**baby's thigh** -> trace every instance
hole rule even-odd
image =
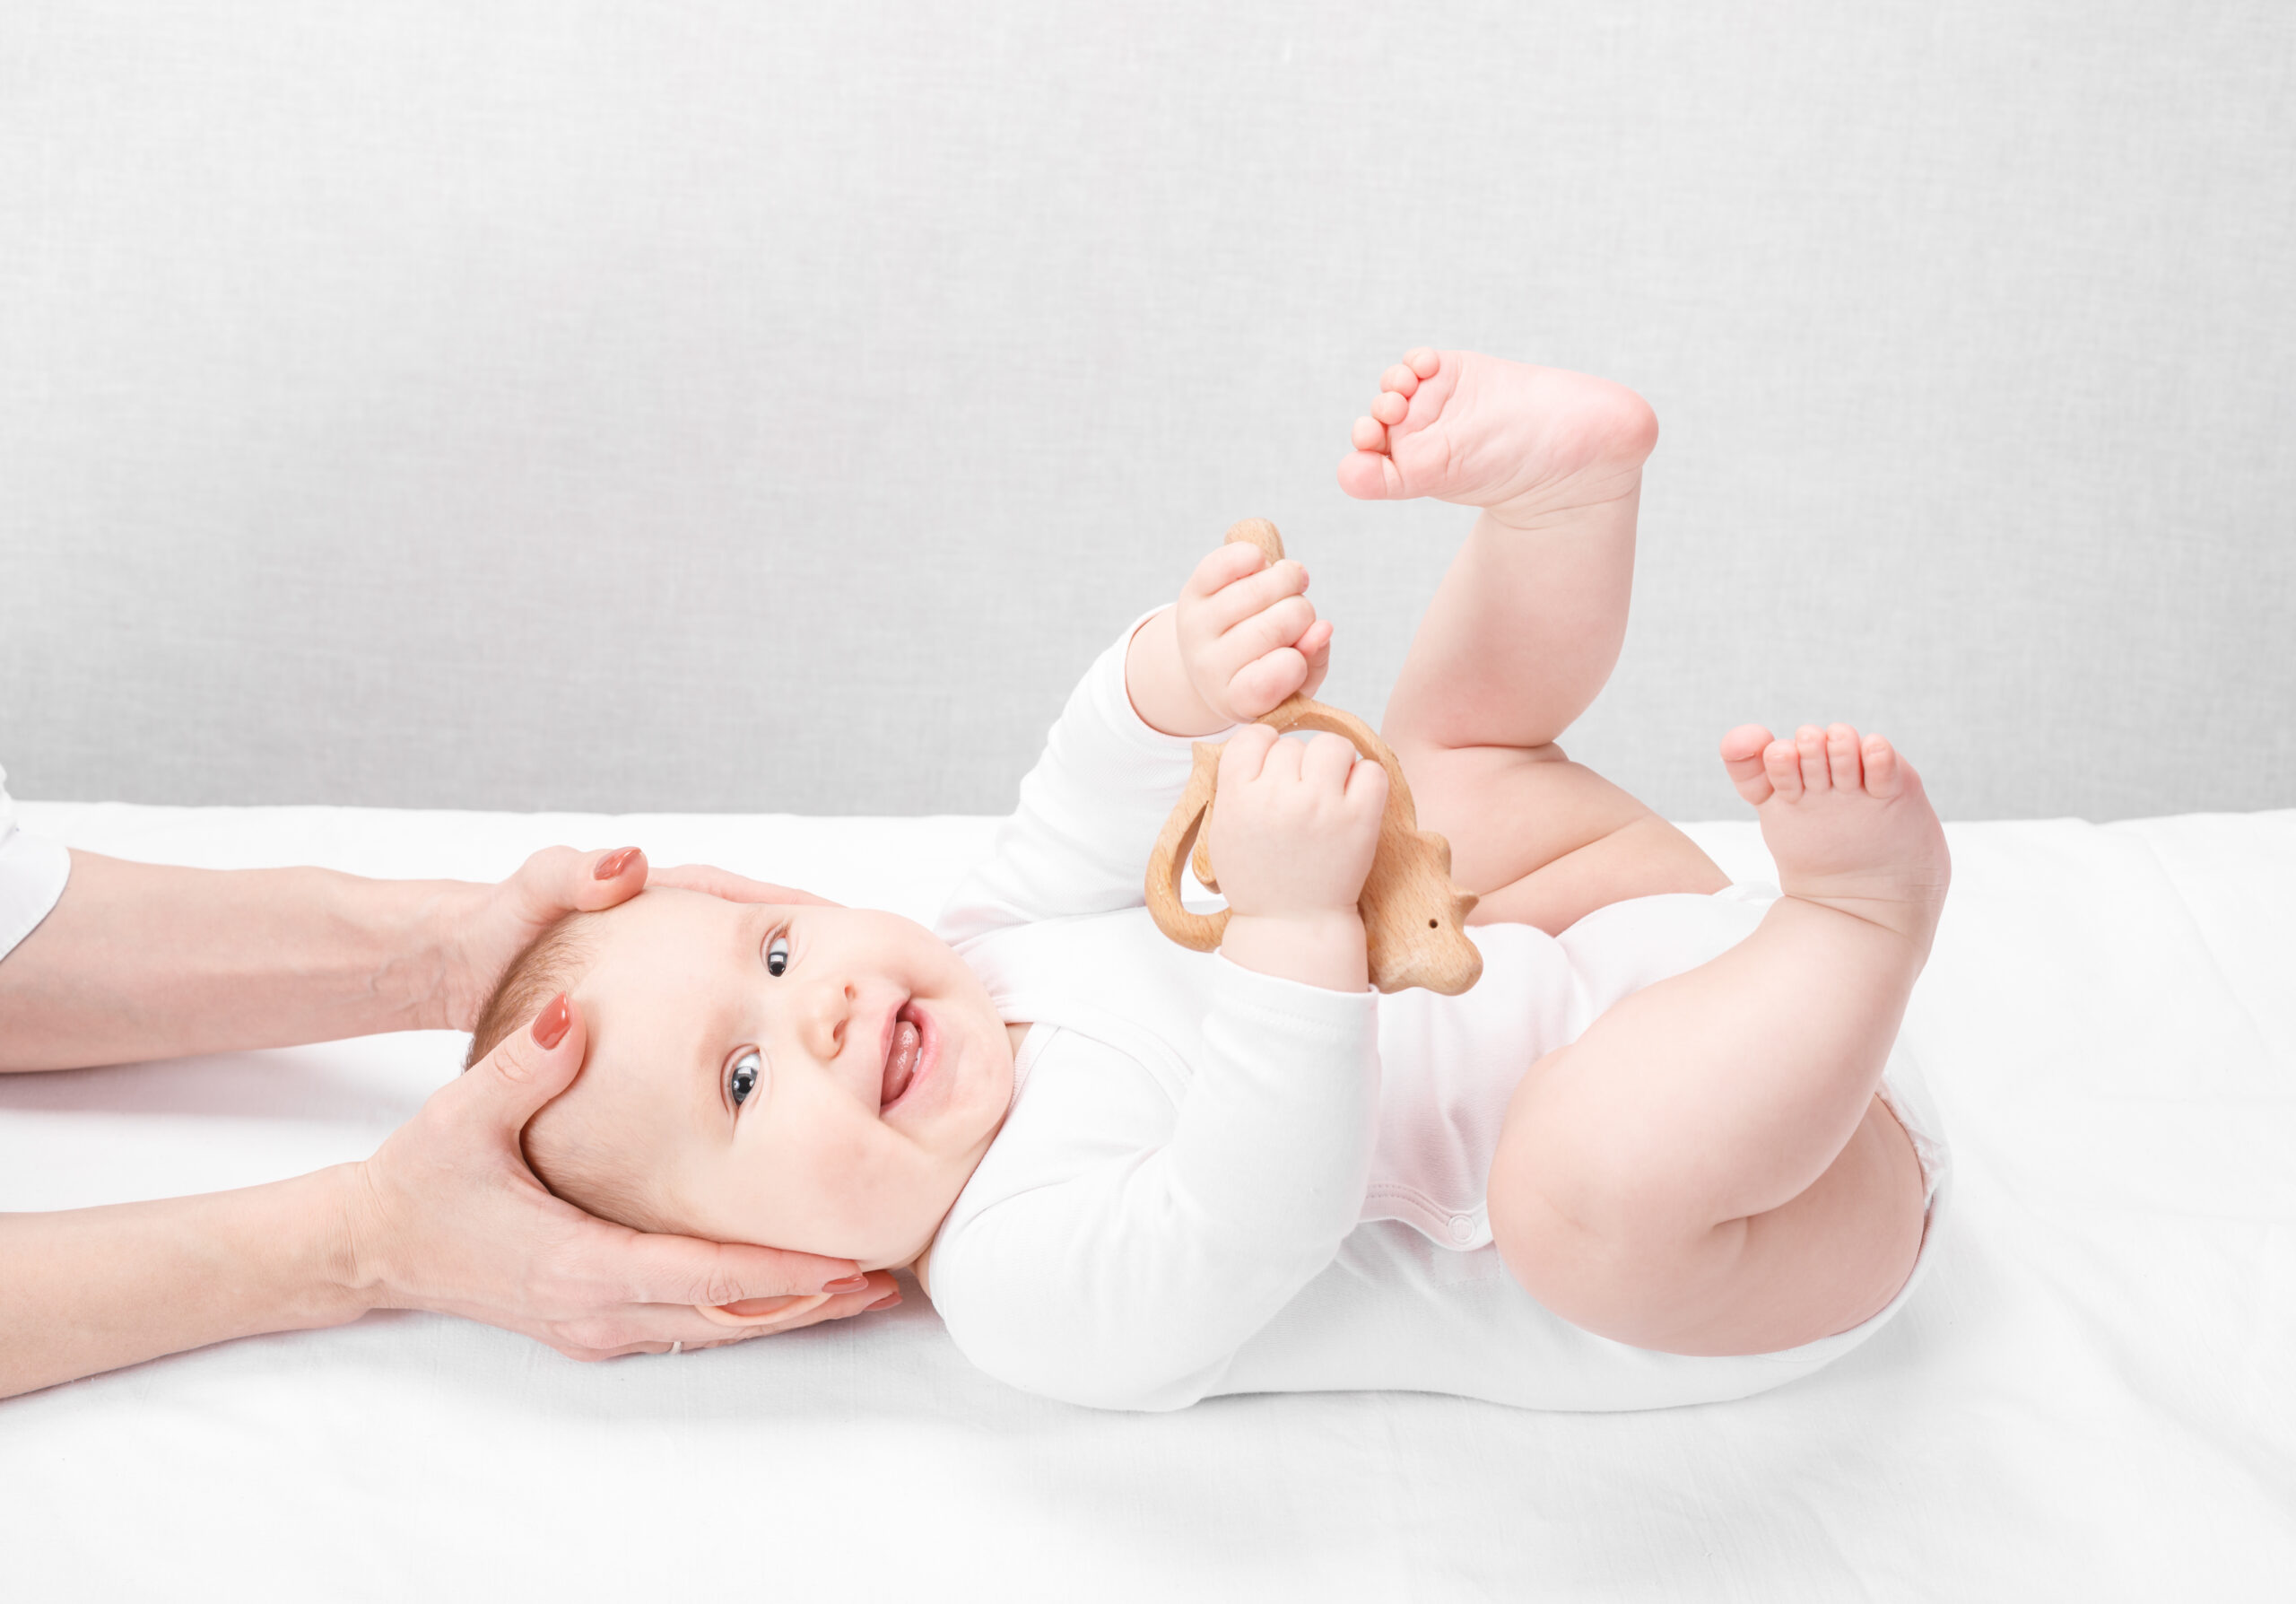
[[[1857,1131],[1817,1181],[1787,1203],[1757,1216],[1686,1228],[1667,1227],[1673,1210],[1634,1208],[1637,1194],[1672,1197],[1681,1177],[1637,1172],[1634,1129],[1558,1129],[1550,1105],[1545,1127],[1535,1129],[1519,1092],[1501,1131],[1487,1185],[1488,1216],[1495,1248],[1518,1283],[1547,1310],[1592,1333],[1635,1347],[1681,1355],[1714,1356],[1784,1352],[1858,1326],[1888,1304],[1910,1276],[1925,1238],[1926,1197],[1922,1170],[1907,1130],[1880,1097],[1873,1098]],[[1560,1071],[1572,1048],[1541,1058],[1530,1076]],[[1629,1224],[1639,1217],[1660,1225],[1647,1230]]]
[[[1596,908],[1638,897],[1672,893],[1711,894],[1725,887],[1729,880],[1694,842],[1639,800],[1588,768],[1568,760],[1559,746],[1444,748],[1396,745],[1411,789],[1420,828],[1442,835],[1451,847],[1453,879],[1481,900],[1470,923],[1526,923],[1556,935]]]

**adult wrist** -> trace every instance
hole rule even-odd
[[[475,972],[468,937],[497,887],[478,883],[446,881],[429,884],[424,910],[425,926],[419,942],[433,980],[418,1007],[422,1021],[417,1028],[458,1030],[471,1029],[498,976]]]
[[[324,1185],[328,1202],[327,1217],[332,1221],[322,1261],[325,1279],[331,1295],[355,1312],[349,1319],[376,1309],[416,1306],[405,1301],[391,1282],[389,1254],[382,1215],[364,1163],[338,1164],[309,1178]]]

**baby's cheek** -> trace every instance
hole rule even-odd
[[[826,1212],[851,1229],[869,1234],[904,1237],[938,1219],[952,1198],[934,1198],[935,1178],[928,1161],[906,1141],[880,1128],[875,1141],[864,1138],[840,1146],[830,1172],[822,1179]]]

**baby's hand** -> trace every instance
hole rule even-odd
[[[1217,792],[1209,824],[1211,860],[1231,911],[1222,948],[1233,963],[1265,972],[1336,989],[1361,990],[1367,983],[1366,936],[1356,906],[1374,856],[1387,795],[1387,777],[1378,763],[1360,757],[1343,737],[1320,733],[1305,744],[1284,740],[1263,725],[1239,728],[1222,755]]]
[[[1320,620],[1304,595],[1309,580],[1303,566],[1289,558],[1269,566],[1264,552],[1247,541],[1233,541],[1218,547],[1200,562],[1179,596],[1172,616],[1182,665],[1195,694],[1224,725],[1257,719],[1295,693],[1312,695],[1327,671],[1332,625]]]

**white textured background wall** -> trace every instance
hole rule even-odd
[[[891,5],[12,4],[0,13],[0,753],[22,797],[638,809],[1000,811],[1074,675],[1238,516],[1272,516],[1309,564],[1343,654],[1326,696],[1373,715],[1466,515],[1346,501],[1331,472],[1380,367],[1414,342],[1469,345],[1619,377],[1658,406],[1635,624],[1608,695],[1568,745],[1678,817],[1734,813],[1710,747],[1735,721],[1848,718],[1899,737],[1950,815],[2121,814],[2296,805],[2295,12],[2283,4],[1486,4]]]

